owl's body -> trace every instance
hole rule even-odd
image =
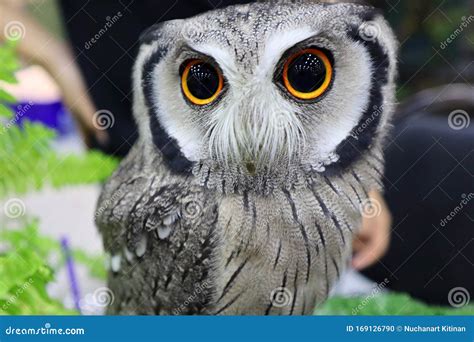
[[[381,145],[392,108],[395,65],[394,39],[385,21],[370,8],[346,4],[327,5],[302,2],[297,4],[281,3],[261,3],[231,7],[182,21],[173,21],[151,29],[145,34],[135,70],[135,115],[140,131],[139,140],[104,189],[99,201],[97,222],[104,239],[105,248],[112,255],[109,285],[115,298],[108,312],[117,314],[310,314],[325,299],[350,257],[352,235],[359,226],[368,191],[380,188],[383,167]],[[380,35],[371,40],[361,36],[360,26],[368,21],[378,26]],[[318,64],[318,69],[310,69],[292,71],[302,55]],[[203,89],[187,76],[189,63],[198,64]],[[307,91],[297,77],[309,76],[318,81],[321,89]],[[216,93],[207,104],[203,94],[216,83]],[[288,73],[287,62],[293,54],[297,62],[290,62],[290,75],[281,82],[280,75]],[[288,92],[288,82],[295,82],[299,91]]]

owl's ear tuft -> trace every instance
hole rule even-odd
[[[383,12],[382,10],[369,5],[360,5],[356,6],[362,8],[362,10],[359,14],[359,16],[362,20],[366,22],[369,21],[373,21],[376,17],[381,16],[383,17]]]
[[[141,44],[149,44],[157,40],[160,36],[160,32],[163,25],[163,23],[157,23],[146,29],[142,33],[139,38],[140,45]]]

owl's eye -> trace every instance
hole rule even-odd
[[[209,104],[216,100],[223,88],[224,80],[221,72],[211,64],[199,59],[196,59],[185,62],[181,78],[181,84],[183,93],[190,102],[196,105],[201,105],[201,106]]]
[[[301,51],[290,56],[284,65],[283,72],[283,84],[290,94],[299,99],[304,100],[313,100],[324,94],[329,87],[331,83],[333,75],[333,67],[328,56],[324,51],[314,48],[310,48]]]

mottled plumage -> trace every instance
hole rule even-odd
[[[394,103],[395,39],[384,19],[372,8],[353,4],[281,3],[265,2],[216,10],[190,19],[167,22],[153,27],[144,34],[134,73],[134,114],[139,127],[140,139],[105,186],[99,201],[97,223],[113,261],[108,284],[116,297],[108,313],[117,314],[309,314],[324,301],[350,258],[352,236],[361,223],[361,207],[367,200],[368,191],[380,188],[383,166],[381,149]],[[282,64],[290,51],[314,46],[332,53],[334,72],[332,83],[324,95],[313,101],[296,100],[279,85]],[[216,101],[207,106],[194,106],[187,101],[181,89],[180,69],[185,60],[205,58],[218,66],[225,78],[225,86]]]

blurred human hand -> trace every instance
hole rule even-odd
[[[60,52],[61,58],[55,57],[54,62],[50,62],[51,58],[45,61],[46,66],[58,85],[62,93],[63,101],[72,114],[76,121],[84,142],[89,148],[92,144],[94,138],[101,146],[105,146],[108,142],[108,135],[101,127],[94,116],[97,111],[89,94],[79,70],[68,51]],[[63,51],[66,48],[61,47]]]
[[[97,111],[89,95],[87,87],[68,44],[50,33],[28,13],[25,0],[0,0],[0,41],[11,39],[3,28],[12,23],[18,23],[19,36],[14,39],[17,43],[18,50],[27,64],[40,64],[54,78],[61,91],[64,102],[76,120],[85,144],[90,147],[93,139],[103,146],[108,143],[108,135],[95,121],[94,115]]]
[[[353,244],[353,254],[352,265],[355,269],[360,270],[364,269],[376,263],[379,259],[383,257],[387,251],[390,243],[390,236],[392,220],[391,214],[382,195],[377,191],[371,191],[369,195],[375,215],[363,215],[362,226],[360,230],[355,237]]]

